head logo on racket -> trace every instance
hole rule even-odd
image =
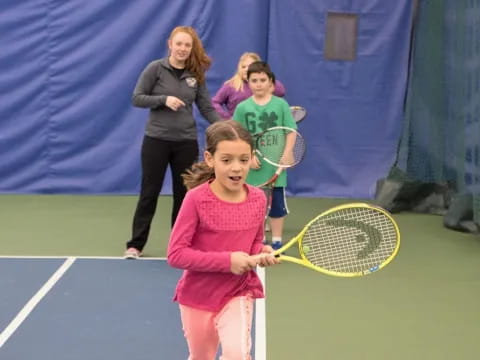
[[[357,229],[361,232],[355,235],[356,242],[364,244],[366,245],[357,253],[357,257],[360,259],[367,257],[370,254],[377,249],[382,239],[382,235],[380,231],[375,227],[365,222],[353,219],[349,219],[335,218],[337,219],[325,220],[326,224],[331,226],[335,228],[345,227],[349,227]]]
[[[341,277],[352,277],[366,275],[381,269],[391,262],[396,255],[400,245],[400,234],[398,226],[390,214],[382,208],[363,203],[352,203],[334,207],[320,214],[308,223],[299,234],[274,253],[282,260],[292,262],[329,275]],[[300,257],[289,256],[284,254],[286,250],[292,247],[297,242]]]

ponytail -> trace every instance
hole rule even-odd
[[[212,156],[214,155],[217,149],[217,145],[222,141],[229,141],[242,140],[250,146],[250,150],[254,148],[253,140],[249,132],[239,123],[233,120],[226,120],[213,123],[206,130],[206,151]],[[206,161],[201,161],[194,164],[184,173],[182,175],[184,185],[189,190],[199,185],[215,178],[214,168],[207,165]]]
[[[210,180],[215,178],[214,169],[209,166],[203,161],[193,164],[191,168],[186,171],[182,176],[185,187],[189,190],[197,186]]]

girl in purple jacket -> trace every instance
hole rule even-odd
[[[212,99],[213,106],[223,119],[231,119],[237,105],[251,96],[252,94],[247,82],[247,71],[250,64],[261,60],[258,54],[251,52],[242,53],[237,66],[237,70],[233,77],[227,80]],[[285,87],[280,81],[276,80],[274,84],[273,94],[282,98],[285,94]]]

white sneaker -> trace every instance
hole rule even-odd
[[[129,248],[125,251],[124,256],[125,259],[137,259],[143,255],[141,251],[135,248],[131,247],[132,248]]]

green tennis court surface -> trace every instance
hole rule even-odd
[[[266,270],[267,297],[266,304],[266,358],[270,360],[297,359],[315,360],[320,359],[338,360],[355,359],[381,360],[434,359],[476,359],[480,351],[480,344],[478,340],[480,284],[480,238],[443,228],[441,217],[406,213],[395,216],[403,236],[398,256],[383,270],[364,278],[346,279],[329,277],[292,264],[284,264]],[[77,359],[75,349],[82,347],[97,352],[101,347],[111,356],[119,349],[131,359],[144,359],[150,342],[155,359],[186,359],[186,350],[179,320],[168,322],[169,348],[182,349],[172,357],[166,356],[162,338],[165,314],[178,318],[178,310],[171,300],[175,280],[167,283],[165,277],[176,273],[161,261],[152,260],[126,261],[119,259],[77,259],[70,268],[0,350],[0,359],[42,359],[42,351],[49,356],[44,359]],[[123,251],[130,229],[136,197],[121,196],[9,196],[0,196],[1,229],[0,238],[0,255],[120,256]],[[0,323],[2,329],[48,278],[65,261],[66,257],[61,259],[31,260],[15,266],[23,275],[12,281],[11,271],[0,264]],[[286,220],[286,238],[294,235],[317,213],[349,200],[291,198],[288,203],[291,213]],[[168,217],[161,213],[171,205],[170,197],[161,197],[151,237],[145,252],[150,257],[164,256],[168,237]],[[25,355],[9,358],[11,351],[28,351],[29,340],[35,357]],[[120,331],[122,324],[138,323],[140,331],[133,329]],[[152,299],[144,299],[141,294],[151,291]],[[9,257],[2,259],[1,263],[18,261]],[[142,307],[149,310],[142,315],[137,314]],[[96,345],[93,334],[97,334],[101,340]],[[77,324],[72,314],[81,314]],[[50,349],[42,348],[49,344],[56,344]],[[12,298],[23,300],[14,304]],[[86,320],[93,314],[97,315],[90,321]]]

